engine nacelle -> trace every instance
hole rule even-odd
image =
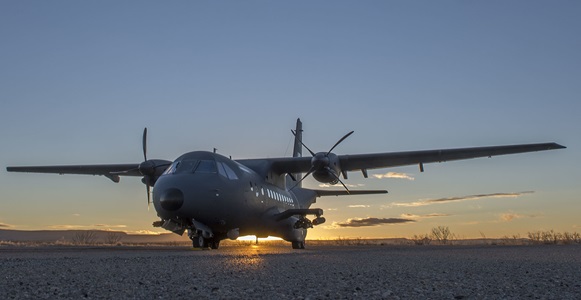
[[[325,170],[314,172],[312,174],[314,178],[318,181],[322,183],[327,183],[333,185],[338,183],[338,180],[336,174],[331,173],[334,171],[330,170]]]
[[[327,183],[333,185],[339,183],[340,165],[338,156],[332,153],[320,152],[315,154],[311,161],[313,171],[312,176],[318,181],[322,183]]]

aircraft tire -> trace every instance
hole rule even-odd
[[[206,239],[201,235],[197,236],[198,242],[200,246],[200,248],[206,248],[208,247],[208,243],[207,239]]]
[[[198,239],[197,238],[193,238],[192,240],[193,248],[200,248],[200,246],[198,242]]]
[[[304,242],[296,241],[298,242],[292,242],[292,248],[295,249],[305,249],[305,246]]]

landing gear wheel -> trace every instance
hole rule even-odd
[[[305,249],[305,246],[304,242],[296,241],[298,242],[292,242],[292,248],[295,249]]]
[[[197,238],[198,237],[193,237],[192,240],[193,248],[200,248]]]
[[[204,249],[204,248],[208,248],[208,242],[202,235],[198,235],[198,237],[196,238],[198,241],[198,247]]]
[[[207,240],[201,235],[196,236],[198,237],[193,237],[192,239],[194,248],[207,248],[208,246]]]

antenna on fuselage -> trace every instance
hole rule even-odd
[[[217,148],[213,148],[213,153],[216,153],[218,149]]]

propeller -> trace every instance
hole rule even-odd
[[[139,171],[144,175],[147,196],[147,202],[148,212],[150,208],[151,199],[150,192],[150,180],[148,176],[144,174],[144,170],[149,171],[146,173],[154,173],[155,171],[155,167],[151,163],[145,166],[148,162],[147,157],[147,127],[145,127],[143,132],[142,143],[143,152],[144,160],[139,166]],[[144,164],[143,168],[143,172],[142,170],[142,166]]]
[[[334,144],[327,153],[323,152],[315,153],[311,150],[303,143],[301,139],[298,139],[301,145],[305,147],[309,152],[312,156],[311,163],[311,167],[308,171],[291,189],[292,190],[298,185],[306,178],[313,173],[319,171],[325,171],[332,176],[335,182],[334,183],[338,182],[342,184],[342,185],[348,193],[350,192],[346,185],[342,181],[337,174],[335,170],[330,167],[332,158],[333,160],[337,156],[330,157],[331,152],[341,143],[352,134],[355,132],[353,130],[345,135]],[[298,134],[293,130],[291,130],[296,139]]]
[[[147,159],[147,128],[144,128],[142,139],[142,145],[144,161],[142,162],[135,168],[128,170],[116,172],[111,172],[110,175],[119,175],[131,173],[132,175],[136,170],[143,176],[142,181],[146,186],[148,209],[148,211],[150,206],[151,200],[151,188],[154,184],[156,179],[156,175],[159,176],[157,168],[164,167],[171,165],[170,161],[156,159],[150,160]]]
[[[147,155],[147,129],[145,126],[143,133],[142,141],[142,145],[144,161],[138,165],[138,170],[143,176],[142,181],[146,186],[148,209],[149,210],[151,202],[151,187],[155,184],[156,176],[159,176],[158,172],[158,168],[163,167],[170,166],[171,162],[163,160],[154,159],[152,160],[148,160]]]

